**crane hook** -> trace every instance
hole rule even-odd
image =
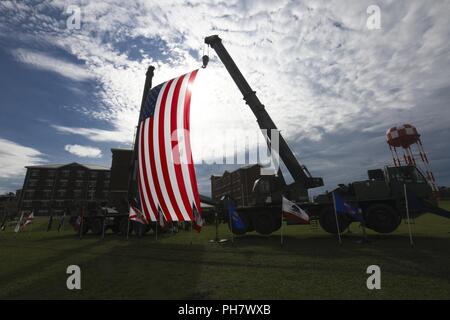
[[[206,68],[208,64],[209,60],[209,56],[208,55],[204,55],[202,58],[203,63],[202,68]]]

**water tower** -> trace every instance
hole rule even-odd
[[[387,142],[391,151],[393,161],[395,166],[410,165],[418,166],[418,162],[425,169],[426,177],[433,190],[437,192],[438,190],[434,176],[431,170],[429,160],[421,142],[420,135],[415,127],[410,124],[404,124],[404,125],[393,127],[387,130],[386,135]],[[397,149],[401,149],[403,154],[400,157]]]

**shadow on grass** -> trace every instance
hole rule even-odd
[[[0,281],[0,288],[5,289],[9,284],[14,286],[7,291],[9,295],[0,294],[1,298],[14,299],[22,299],[26,298],[41,299],[55,298],[60,299],[83,299],[87,298],[98,299],[134,299],[138,298],[163,299],[173,299],[181,297],[185,299],[207,299],[209,295],[208,291],[196,289],[200,274],[199,261],[203,261],[201,246],[186,244],[177,244],[151,243],[145,242],[140,239],[133,238],[119,246],[114,246],[105,252],[92,252],[92,247],[107,243],[102,241],[92,242],[70,250],[51,248],[45,249],[57,251],[57,255],[41,260],[37,263],[16,269],[12,272],[2,275],[4,281]],[[66,269],[69,264],[79,264],[82,274],[82,291],[71,291],[66,288]],[[27,277],[35,275],[39,271],[41,276],[23,281]]]

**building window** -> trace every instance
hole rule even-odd
[[[32,201],[23,201],[23,208],[31,208],[32,206]]]
[[[28,186],[29,187],[33,187],[37,186],[38,180],[36,179],[31,179],[30,181],[29,179]]]
[[[93,179],[97,179],[98,175],[98,173],[96,172],[91,172],[90,174],[90,178]]]
[[[35,194],[34,190],[29,190],[25,192],[25,199],[32,199],[34,196],[34,192]]]
[[[46,199],[50,199],[52,194],[52,190],[44,190],[43,192],[45,200]]]
[[[66,196],[66,190],[62,189],[64,190],[58,190],[57,193],[58,197],[61,198],[62,198]]]
[[[70,170],[64,170],[61,172],[61,176],[66,178],[69,177],[70,173]]]
[[[77,178],[83,178],[85,174],[85,171],[83,170],[78,170],[77,173]]]
[[[105,176],[104,174],[105,179],[110,179],[111,174],[109,173],[111,172],[105,172]]]
[[[90,190],[88,193],[88,198],[90,199],[94,199],[95,197],[95,190]]]
[[[97,182],[95,181],[89,181],[89,188],[95,188],[97,184]]]
[[[30,173],[31,177],[38,177],[40,172],[38,169],[32,169]]]
[[[82,190],[74,190],[74,198],[78,198],[78,199],[82,197]]]
[[[82,188],[83,186],[83,181],[81,180],[77,180],[75,183],[75,187],[78,188]]]
[[[46,179],[45,182],[45,186],[48,187],[52,187],[54,183],[54,180],[52,179]]]
[[[49,170],[48,173],[48,177],[53,178],[55,177],[56,171],[54,170]]]

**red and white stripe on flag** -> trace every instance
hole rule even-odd
[[[143,215],[141,211],[140,211],[136,208],[132,206],[130,206],[129,215],[129,220],[138,222],[144,224],[148,224],[148,223],[145,216]]]
[[[310,220],[309,216],[304,210],[294,203],[283,197],[282,200],[282,213],[284,217],[288,220],[299,223],[300,224],[309,224]]]
[[[147,97],[143,115],[140,120],[138,136],[138,187],[141,206],[148,221],[158,221],[158,207],[162,212],[166,221],[190,221],[194,220],[192,203],[200,209],[200,202],[190,143],[190,106],[192,89],[198,70],[191,72],[164,83],[152,89]]]
[[[29,224],[33,221],[34,217],[34,212],[31,212],[26,218],[25,223],[24,221],[24,226],[28,225]]]

